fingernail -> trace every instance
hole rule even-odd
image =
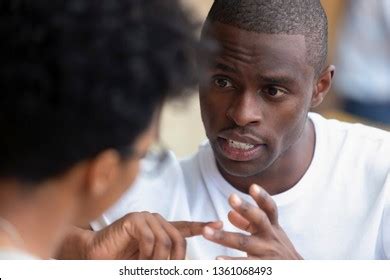
[[[211,228],[207,226],[204,228],[204,235],[207,237],[213,237],[215,233],[215,231]]]
[[[233,206],[240,206],[242,203],[241,197],[240,199],[237,194],[233,194],[232,196],[231,194],[231,202]]]
[[[219,256],[215,258],[217,259],[215,260],[225,260],[223,257]]]
[[[253,192],[257,195],[259,195],[261,191],[261,190],[259,186],[255,184],[253,184],[252,187]]]

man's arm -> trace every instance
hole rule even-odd
[[[152,214],[148,212],[138,212],[128,214],[100,231],[96,232],[88,229],[84,229],[76,227],[71,227],[65,238],[60,250],[57,255],[57,259],[165,259],[184,259],[186,252],[186,243],[185,238],[202,234],[203,229],[206,225],[217,230],[222,228],[222,222],[212,222],[208,223],[200,222],[189,222],[185,221],[175,222],[168,222],[158,214]]]

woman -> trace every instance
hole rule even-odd
[[[0,67],[0,126],[2,133],[0,140],[0,259],[16,259],[49,258],[55,254],[70,224],[79,225],[85,224],[98,216],[118,198],[133,181],[138,171],[139,161],[147,152],[157,133],[158,112],[165,99],[180,95],[186,87],[194,85],[193,72],[193,54],[195,43],[194,27],[176,0],[163,1],[157,0],[138,1],[127,0],[94,1],[90,0],[5,0],[0,3],[1,62]],[[182,258],[185,233],[181,234],[183,225],[169,224],[157,215],[142,213],[130,217],[117,228],[119,233],[127,232],[134,248],[132,255],[141,258]],[[187,223],[184,227],[200,227],[203,225]],[[165,241],[172,242],[168,249],[162,245]],[[146,241],[141,235],[149,237]]]

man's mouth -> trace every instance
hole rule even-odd
[[[235,161],[249,161],[254,159],[261,155],[266,145],[262,144],[256,144],[245,142],[235,140],[226,138],[218,137],[217,141],[219,149],[224,156],[229,159]]]
[[[229,147],[236,149],[244,150],[247,151],[252,149],[256,146],[255,145],[232,140],[233,139],[227,139],[227,140]]]

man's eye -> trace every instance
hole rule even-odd
[[[221,88],[232,87],[232,84],[230,80],[223,78],[218,78],[214,79],[214,81],[215,85]]]
[[[263,88],[263,92],[272,97],[280,97],[286,94],[286,90],[277,87],[271,86],[264,89]]]

